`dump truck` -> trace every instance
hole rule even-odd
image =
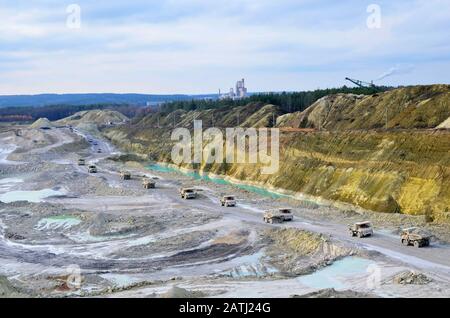
[[[131,173],[130,173],[126,171],[122,171],[120,174],[121,179],[124,180],[131,180]]]
[[[197,193],[195,189],[193,188],[183,188],[179,190],[181,191],[180,192],[181,198],[185,199],[185,200],[189,199],[193,199],[197,198]]]
[[[225,196],[223,196],[220,201],[222,206],[229,207],[235,207],[236,205],[236,201],[235,196],[229,195]]]
[[[373,235],[373,230],[371,222],[366,221],[364,222],[360,222],[352,224],[354,225],[349,225],[349,233],[351,237],[355,237],[356,235],[359,239],[360,238],[371,236]]]
[[[417,248],[425,247],[430,245],[430,235],[421,229],[416,227],[402,229],[400,237],[401,239],[401,243],[405,246],[413,246]]]
[[[147,178],[144,178],[142,182],[144,190],[145,189],[152,189],[156,187],[156,183],[153,181]]]
[[[278,208],[280,209],[270,210],[265,212],[263,217],[264,221],[265,222],[270,224],[277,223],[281,223],[285,222],[292,221],[294,217],[291,209],[289,208]]]
[[[78,166],[85,166],[86,164],[86,163],[85,159],[78,159]]]
[[[88,172],[91,173],[97,173],[97,167],[94,165],[90,165],[88,168]]]

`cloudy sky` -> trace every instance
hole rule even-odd
[[[289,91],[342,86],[346,76],[364,80],[377,80],[378,84],[397,85],[438,83],[450,83],[450,0],[385,1],[343,0],[101,0],[94,1],[81,0],[0,0],[0,95],[9,94],[111,92],[162,93],[214,93],[220,88],[227,89],[244,76],[250,91]]]

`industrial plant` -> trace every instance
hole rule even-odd
[[[230,89],[229,93],[224,94],[223,95],[219,89],[219,99],[227,99],[238,100],[247,97],[247,89],[245,86],[245,79],[241,79],[243,80],[237,81],[235,88],[230,88]]]

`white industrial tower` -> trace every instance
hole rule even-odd
[[[230,88],[229,94],[225,94],[221,95],[219,89],[219,98],[222,99],[231,99],[236,100],[241,99],[247,97],[247,89],[245,86],[245,79],[241,79],[243,80],[237,82],[235,88]]]

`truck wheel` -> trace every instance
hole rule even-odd
[[[349,233],[350,237],[354,237],[355,236],[353,231],[349,231]]]
[[[416,248],[420,248],[421,246],[419,242],[418,241],[414,241],[414,247]]]
[[[409,246],[409,244],[408,240],[404,239],[402,239],[401,243],[402,241],[402,245],[407,246]]]
[[[273,219],[271,219],[273,218],[269,219],[269,224],[273,224]]]
[[[358,232],[357,235],[358,238],[362,238],[363,236],[361,232]]]

